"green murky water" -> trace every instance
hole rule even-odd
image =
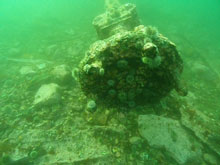
[[[81,88],[78,77],[78,66],[93,43],[100,40],[92,23],[93,19],[106,11],[107,1],[101,0],[0,0],[0,7],[0,152],[0,165],[27,165],[84,164],[148,164],[152,165],[189,164],[220,164],[220,124],[220,105],[219,101],[220,95],[220,60],[219,56],[220,48],[220,0],[209,1],[205,0],[153,0],[121,0],[120,4],[135,3],[138,16],[142,25],[156,27],[158,31],[174,43],[183,61],[184,68],[181,78],[188,89],[188,95],[184,97],[179,95],[173,90],[157,103],[136,105],[131,103],[131,107],[104,106],[96,97],[85,94]],[[114,86],[115,80],[110,80],[107,85]],[[99,74],[103,75],[108,72],[101,70]],[[116,92],[112,90],[112,95]]]

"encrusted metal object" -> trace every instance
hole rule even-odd
[[[109,37],[118,32],[126,30],[132,30],[137,26],[140,24],[138,16],[136,10],[136,6],[133,4],[128,3],[117,8],[111,8],[109,9],[104,13],[98,16],[93,20],[93,24],[97,32],[98,36],[100,39],[104,39]]]
[[[128,5],[124,5],[115,12],[121,16],[117,19],[106,22],[107,17],[106,13],[98,17],[93,21],[100,38],[105,38],[104,40],[100,40],[91,45],[90,49],[86,52],[86,56],[81,62],[79,68],[79,80],[82,89],[87,96],[94,98],[108,105],[115,105],[131,107],[141,104],[146,104],[155,101],[157,101],[168,94],[172,89],[176,89],[177,92],[182,95],[186,95],[186,90],[180,86],[180,78],[183,68],[183,62],[176,48],[175,44],[170,41],[156,30],[157,29],[150,26],[146,27],[142,25],[136,26],[138,23],[137,14],[132,14],[136,7],[128,3]],[[131,10],[123,9],[125,8],[129,8]]]

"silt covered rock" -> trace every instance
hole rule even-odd
[[[138,119],[139,131],[142,137],[146,139],[151,147],[153,147],[161,149],[165,149],[167,155],[171,157],[175,160],[180,164],[184,164],[193,161],[193,162],[198,161],[201,156],[202,156],[201,145],[183,129],[178,121],[168,118],[152,115],[140,115]]]
[[[207,116],[201,112],[197,110],[193,109],[188,109],[182,108],[181,111],[181,124],[193,131],[196,136],[204,143],[208,146],[215,152],[220,156],[220,123],[215,120]]]
[[[60,95],[59,86],[57,84],[51,83],[50,84],[46,84],[41,86],[37,92],[35,96],[34,103],[33,102],[34,107],[36,105],[50,105],[54,104],[59,103],[61,98],[60,99]]]

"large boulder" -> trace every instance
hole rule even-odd
[[[171,157],[176,160],[176,162],[180,164],[184,164],[190,161],[197,161],[202,155],[201,149],[201,145],[192,138],[194,137],[189,136],[185,129],[181,127],[180,123],[177,121],[172,119],[154,115],[140,115],[138,119],[139,131],[142,137],[147,140],[150,146],[153,147],[161,149],[165,149],[166,153],[167,154]]]

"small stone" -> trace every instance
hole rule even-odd
[[[72,73],[70,68],[68,66],[64,65],[61,65],[54,67],[52,71],[51,72],[51,73],[54,78],[55,82],[59,84],[60,85],[65,85],[69,83],[70,82],[71,82],[72,77]]]
[[[142,139],[139,137],[133,136],[135,137],[131,137],[129,140],[129,142],[132,144],[136,144],[134,145],[142,143]]]
[[[120,157],[121,156],[120,152],[117,152],[115,156],[118,157]]]
[[[42,69],[46,68],[46,64],[45,63],[41,63],[41,64],[36,65],[37,68],[41,70]]]
[[[57,84],[53,83],[49,84],[46,84],[41,86],[37,92],[35,96],[34,103],[32,104],[36,105],[41,104],[47,105],[51,105],[57,103],[59,103],[61,99],[59,90],[59,86]]]
[[[20,74],[23,75],[30,75],[36,73],[31,66],[23,66],[19,71]]]

